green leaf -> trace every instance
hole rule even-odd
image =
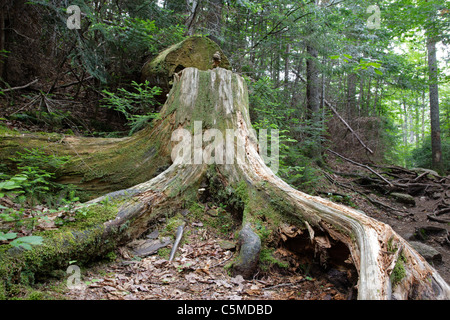
[[[15,189],[20,188],[20,185],[18,185],[13,181],[3,181],[5,182],[0,182],[0,189],[11,190]]]
[[[21,237],[15,240],[10,243],[13,246],[18,247],[22,247],[27,250],[31,250],[32,249],[31,245],[38,245],[42,244],[43,240],[43,238],[39,236],[28,236],[24,237]]]
[[[374,69],[374,72],[379,75],[383,75],[383,72],[378,69]]]
[[[11,240],[17,237],[17,233],[8,233],[4,234],[3,232],[0,232],[0,240],[4,240],[3,241],[7,240]]]
[[[339,59],[340,56],[338,55],[332,55],[328,57],[331,59]]]
[[[369,66],[372,66],[377,69],[381,67],[381,64],[379,63],[374,62],[370,62],[366,64]]]
[[[349,59],[353,59],[353,57],[352,56],[347,54],[343,54],[343,56]]]

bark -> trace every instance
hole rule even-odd
[[[441,144],[440,131],[439,108],[438,79],[437,67],[436,48],[436,42],[433,38],[428,38],[427,41],[428,61],[429,81],[430,110],[431,130],[432,158],[432,168],[437,171],[442,172],[443,168]]]
[[[347,78],[347,102],[348,114],[349,122],[351,123],[355,118],[357,114],[356,95],[356,87],[357,75],[354,73],[350,73]]]
[[[319,70],[317,64],[318,54],[317,49],[308,44],[307,49],[308,56],[307,61],[307,79],[306,83],[307,87],[306,90],[308,113],[309,111],[308,118],[312,120],[312,125],[315,129],[313,138],[315,142],[312,148],[312,156],[320,160],[321,151],[320,134],[320,87],[321,89],[319,74]]]
[[[195,68],[186,68],[175,83],[161,112],[162,117],[150,131],[142,132],[142,136],[129,138],[139,141],[146,140],[151,145],[159,144],[168,150],[185,151],[190,144],[185,139],[172,141],[172,133],[177,129],[185,129],[189,134],[200,128],[202,135],[207,135],[207,129],[215,128],[221,132],[231,129],[235,131],[235,138],[226,144],[226,155],[234,149],[236,154],[221,165],[219,149],[215,149],[214,155],[205,148],[197,164],[167,161],[169,168],[153,178],[121,191],[94,199],[84,205],[96,205],[108,198],[113,199],[120,195],[124,198],[113,218],[96,227],[96,240],[88,243],[101,249],[102,241],[114,239],[114,243],[123,243],[147,233],[150,225],[167,212],[181,210],[185,201],[195,201],[205,193],[215,196],[235,197],[242,220],[242,226],[248,225],[252,228],[257,224],[264,224],[275,232],[286,223],[295,224],[298,229],[297,235],[291,239],[290,246],[298,252],[316,254],[328,263],[333,263],[350,272],[355,271],[358,278],[358,299],[450,299],[450,288],[434,269],[403,239],[388,226],[371,218],[359,211],[318,197],[314,197],[294,189],[275,175],[265,163],[258,151],[258,143],[250,123],[247,88],[244,81],[240,76],[222,68],[202,72]],[[5,267],[9,274],[16,272],[14,260]],[[69,259],[77,259],[77,252],[62,250]],[[199,154],[194,152],[182,153],[183,157],[195,159]],[[176,149],[182,141],[184,149]],[[144,164],[131,160],[137,166]],[[78,242],[82,243],[84,238],[78,237]],[[202,137],[194,136],[194,148],[196,139]],[[198,190],[202,184],[202,193]],[[201,121],[200,125],[193,121]]]
[[[5,14],[5,10],[4,10],[6,6],[4,3],[1,7],[0,16],[0,78],[3,78],[3,75],[5,60],[1,55],[2,53],[5,49]]]

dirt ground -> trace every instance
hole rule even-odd
[[[436,207],[436,203],[442,199],[433,199],[433,197],[418,195],[414,197],[415,205],[405,204],[400,202],[393,198],[375,191],[373,192],[354,183],[355,179],[336,174],[331,174],[333,179],[337,182],[350,186],[354,190],[368,195],[372,198],[385,204],[395,210],[384,209],[377,207],[360,194],[349,189],[336,184],[334,187],[328,188],[327,192],[345,193],[351,197],[351,201],[355,204],[358,209],[363,211],[368,215],[391,226],[400,236],[409,241],[419,241],[436,249],[441,255],[441,260],[428,261],[439,273],[447,283],[450,283],[450,244],[449,239],[450,224],[430,220],[427,216]],[[328,163],[335,172],[359,173],[367,176],[371,173],[362,168],[344,161],[336,161],[336,158],[330,157]],[[443,195],[444,201],[449,202],[450,198],[446,195],[450,192],[448,191]]]

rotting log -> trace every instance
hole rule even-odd
[[[239,200],[242,224],[252,226],[264,224],[270,230],[277,230],[281,224],[286,223],[297,226],[300,234],[308,236],[307,244],[329,263],[333,263],[349,270],[356,270],[358,277],[358,299],[450,299],[450,288],[432,266],[389,226],[369,217],[360,211],[318,197],[314,197],[294,189],[276,175],[265,163],[258,151],[258,142],[250,122],[247,87],[242,77],[222,68],[202,72],[195,68],[186,68],[175,83],[161,112],[162,118],[155,123],[154,128],[138,139],[161,145],[172,151],[180,140],[171,141],[172,133],[177,129],[184,129],[191,133],[195,132],[197,121],[201,121],[200,131],[205,135],[207,129],[215,128],[221,132],[232,128],[236,134],[232,146],[238,148],[243,147],[244,153],[236,152],[237,159],[231,163],[220,164],[218,160],[211,162],[212,153],[204,153],[199,164],[167,161],[168,168],[154,178],[122,190],[89,201],[86,205],[100,204],[106,199],[122,199],[115,217],[101,224],[102,236],[96,240],[96,246],[103,239],[109,239],[113,236],[115,243],[124,243],[145,234],[158,217],[170,210],[181,210],[186,203],[198,200],[200,187],[211,194],[235,196]],[[76,253],[65,255],[76,260]],[[300,240],[297,244],[298,250],[302,249]],[[143,163],[134,163],[137,167]]]

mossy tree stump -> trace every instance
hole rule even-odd
[[[204,71],[191,67],[182,70],[180,78],[176,78],[168,98],[161,111],[161,119],[156,121],[153,128],[139,133],[134,137],[107,142],[118,145],[117,149],[111,148],[108,152],[121,151],[130,141],[141,141],[145,147],[155,146],[154,150],[138,162],[133,158],[133,153],[139,153],[138,149],[127,149],[130,164],[155,174],[153,159],[160,158],[159,166],[167,168],[151,179],[92,200],[86,205],[100,205],[108,198],[121,199],[114,218],[83,231],[83,237],[78,236],[76,240],[100,251],[103,244],[121,244],[145,234],[157,219],[182,210],[185,206],[197,202],[200,190],[216,195],[235,197],[243,225],[251,227],[259,225],[276,233],[283,224],[295,225],[298,230],[292,244],[298,251],[307,248],[342,269],[358,273],[358,299],[450,299],[450,287],[431,266],[402,238],[387,225],[371,218],[359,211],[318,197],[311,196],[294,189],[274,174],[264,162],[258,151],[258,143],[250,122],[247,87],[242,77],[222,67]],[[212,153],[201,158],[198,164],[174,161],[168,156],[180,143],[180,137],[173,139],[173,133],[180,128],[193,135],[198,129],[203,136],[212,128],[224,133],[232,129],[235,133],[231,146],[244,148],[242,153],[235,152],[239,158],[230,163],[210,162]],[[0,276],[6,273],[15,274],[24,270],[23,258],[36,253],[45,254],[45,246],[52,245],[50,240],[44,246],[14,257],[0,257],[7,262],[0,265]],[[69,245],[61,247],[65,257],[75,260],[82,254],[71,246],[74,236],[69,232],[61,242]],[[183,159],[196,156],[192,147],[191,152],[183,154]],[[84,154],[79,157],[81,163],[91,155]],[[402,278],[395,272],[401,264]],[[95,235],[94,240],[88,236],[91,231]],[[32,265],[33,261],[28,258],[27,263]],[[50,258],[46,264],[55,262]],[[53,258],[58,255],[53,251]],[[35,260],[44,263],[43,259]]]

